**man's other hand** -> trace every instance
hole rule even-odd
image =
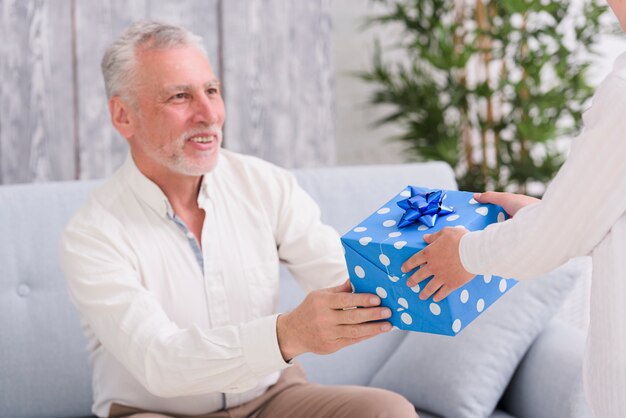
[[[362,341],[392,329],[391,323],[382,320],[391,317],[391,312],[388,308],[380,307],[380,298],[376,295],[364,293],[352,293],[351,282],[347,281],[340,286],[317,290],[309,293],[301,304],[291,312],[279,316],[277,320],[277,330],[278,342],[284,359],[288,361],[300,354],[307,352],[311,352],[319,354],[329,354],[349,345]]]

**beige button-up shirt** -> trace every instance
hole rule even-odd
[[[206,213],[202,234],[202,249],[176,216],[162,190],[139,171],[131,158],[103,185],[94,192],[65,229],[60,248],[61,261],[72,299],[80,312],[93,370],[94,414],[107,417],[112,402],[150,410],[190,415],[205,413],[240,404],[258,396],[277,380],[280,370],[286,367],[277,342],[276,332],[279,262],[284,262],[305,290],[337,285],[348,277],[337,232],[320,222],[318,207],[288,172],[261,160],[222,150],[216,169],[203,177],[197,203]]]

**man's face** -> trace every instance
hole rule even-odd
[[[134,159],[140,169],[146,174],[157,176],[177,174],[189,176],[200,176],[212,170],[216,164],[222,139],[222,128],[225,116],[224,106],[218,82],[207,59],[201,51],[192,46],[183,46],[160,50],[145,50],[137,52],[137,73],[134,79],[138,83],[130,88],[135,104],[130,110],[133,129],[128,137]]]

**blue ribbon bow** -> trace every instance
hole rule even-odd
[[[446,195],[442,190],[435,190],[428,192],[413,186],[409,186],[411,197],[397,202],[397,205],[405,211],[398,225],[399,229],[405,227],[417,222],[420,222],[430,228],[434,226],[439,215],[444,216],[454,212],[454,208],[444,205],[443,200]]]

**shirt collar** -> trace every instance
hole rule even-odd
[[[131,154],[129,154],[123,166],[124,176],[134,193],[158,213],[163,216],[173,215],[173,210],[167,198],[160,188],[155,183],[149,179],[139,170],[134,161]]]
[[[138,197],[149,205],[153,209],[162,216],[172,218],[174,214],[171,204],[159,186],[148,178],[139,170],[134,161],[130,152],[123,166],[124,176],[127,180],[131,188]],[[210,184],[219,170],[221,158],[220,154],[215,168],[210,172],[203,176],[198,196],[198,203],[201,208],[204,202],[209,196]]]
[[[222,148],[219,153],[215,167],[203,176],[203,177],[198,196],[198,203],[199,207],[204,208],[204,204],[210,196],[211,192],[217,189],[218,178],[222,177],[223,178],[228,169],[227,167],[229,163],[228,158],[227,159],[229,152]]]

